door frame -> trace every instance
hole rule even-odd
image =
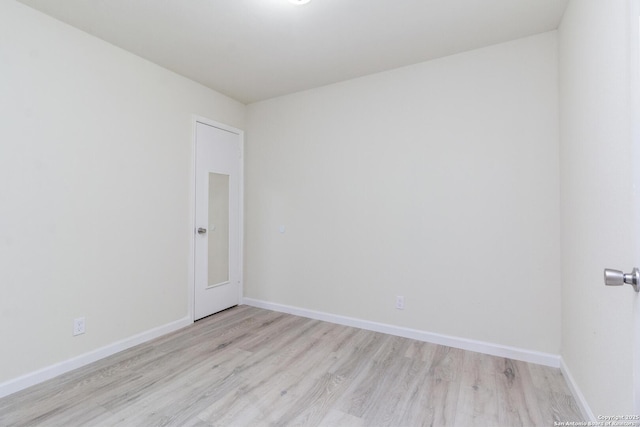
[[[640,157],[640,0],[630,0],[628,4],[629,10],[629,44],[628,48],[630,96],[630,103],[629,101],[631,127],[630,131],[633,161],[635,165]],[[633,330],[633,408],[635,414],[640,414],[640,298],[637,293],[634,297]],[[633,232],[635,247],[634,253],[636,266],[640,262],[637,257],[640,252],[640,221],[635,220]],[[640,196],[637,189],[634,192],[634,219],[640,212]],[[633,173],[634,189],[640,184],[640,172],[636,168]]]
[[[189,252],[188,275],[188,316],[191,322],[194,323],[195,313],[194,307],[195,303],[195,260],[196,196],[196,144],[197,134],[196,130],[198,123],[218,128],[238,135],[240,148],[239,165],[239,205],[238,210],[239,218],[239,267],[239,291],[238,300],[242,305],[244,282],[243,276],[244,232],[244,131],[228,125],[197,115],[193,115],[191,120],[192,124],[191,153],[189,192]]]

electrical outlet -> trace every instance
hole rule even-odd
[[[404,296],[396,296],[396,309],[400,310],[404,310],[405,305],[404,302]]]
[[[86,333],[85,332],[85,317],[82,317],[74,319],[73,324],[73,334],[74,336],[82,334]]]

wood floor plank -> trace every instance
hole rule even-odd
[[[504,426],[553,425],[553,421],[581,421],[579,410],[559,370],[383,334],[245,306],[240,306],[201,320],[190,326],[17,393],[0,399],[0,426],[90,427],[137,426],[392,426]]]
[[[358,375],[353,381],[352,386],[347,390],[345,398],[343,398],[339,409],[351,415],[362,418],[364,413],[367,412],[373,403],[376,393],[386,391],[377,387],[377,381],[383,378],[377,376],[376,373],[384,370],[391,362],[389,359],[389,353],[392,348],[389,342],[393,337],[386,335],[374,336],[378,341],[370,341],[375,344],[375,348],[368,348],[375,351],[365,359],[363,368]]]
[[[346,387],[347,380],[343,377],[330,373],[326,373],[319,378],[303,393],[288,407],[287,411],[277,417],[277,421],[272,425],[279,426],[300,426],[319,425],[330,411],[338,397]]]
[[[430,425],[430,422],[433,418],[434,411],[428,407],[429,403],[429,392],[427,385],[429,381],[432,352],[424,353],[422,352],[411,358],[411,366],[409,370],[411,378],[407,380],[407,390],[402,399],[396,407],[393,418],[388,425],[394,426],[413,426]],[[427,354],[431,354],[428,358],[424,358]]]
[[[465,352],[464,363],[459,395],[455,425],[460,427],[473,426],[495,426],[499,425],[496,377],[494,368],[496,364],[493,357],[475,352]]]
[[[111,400],[109,406],[114,416],[107,420],[107,425],[182,425],[190,419],[195,418],[203,409],[227,395],[243,384],[243,378],[233,372],[233,363],[221,363],[220,357],[213,357],[192,367],[180,377],[172,379],[165,385],[151,389],[141,397],[116,405]],[[225,357],[232,353],[238,360],[248,356],[241,351],[237,350],[232,352],[226,352]],[[102,399],[100,403],[107,406]]]
[[[541,413],[551,415],[554,422],[563,422],[580,419],[581,415],[580,411],[572,397],[571,393],[563,376],[559,370],[539,365],[531,364],[528,366],[537,395]]]
[[[342,427],[346,426],[353,427],[365,427],[366,425],[362,419],[353,416],[342,412],[337,410],[331,410],[320,423],[319,425],[326,427]]]
[[[276,411],[278,405],[287,407],[279,402],[292,399],[301,390],[312,386],[317,380],[317,376],[304,375],[313,371],[313,365],[321,360],[324,355],[312,351],[314,340],[302,340],[295,338],[300,335],[318,333],[333,326],[326,323],[315,321],[310,322],[305,320],[302,328],[297,329],[294,333],[282,334],[286,339],[279,341],[271,347],[271,351],[267,352],[262,348],[247,358],[246,362],[237,366],[233,371],[244,378],[243,386],[226,399],[211,406],[198,416],[205,421],[213,421],[212,415],[225,412],[225,418],[234,418],[241,415],[246,417],[247,412],[255,413],[264,418]],[[308,381],[301,381],[301,377]]]
[[[544,424],[536,394],[528,369],[524,363],[507,359],[497,360],[496,365],[498,369],[502,369],[502,375],[498,374],[497,379],[497,392],[500,424],[515,426],[536,426]]]
[[[430,425],[455,425],[455,421],[457,413],[457,401],[459,393],[462,367],[464,354],[463,350],[443,346],[439,346],[434,355],[429,372],[429,376],[426,385],[428,392],[428,404],[432,411],[430,411],[433,418]]]
[[[379,393],[373,404],[373,409],[367,414],[363,415],[364,420],[370,425],[398,425],[395,421],[396,416],[401,410],[402,404],[411,388],[416,385],[414,374],[420,371],[416,363],[423,364],[423,363],[410,358],[404,358],[396,356],[397,362],[394,367],[387,370],[380,374],[390,378],[384,384],[380,384],[381,388],[386,389],[386,392]]]

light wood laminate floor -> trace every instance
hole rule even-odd
[[[0,400],[0,426],[298,426],[521,426],[553,426],[555,421],[578,421],[582,419],[560,371],[556,369],[333,324],[245,306],[239,306],[207,318],[179,331],[138,346]]]

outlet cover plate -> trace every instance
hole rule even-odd
[[[74,319],[73,324],[73,335],[75,336],[86,333],[85,332],[85,317],[82,317]]]

